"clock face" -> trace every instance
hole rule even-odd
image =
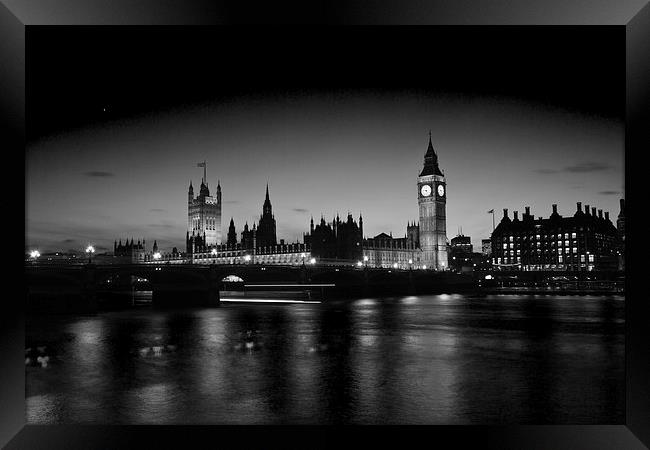
[[[423,185],[421,188],[421,192],[422,196],[427,197],[431,195],[431,186],[427,185]]]
[[[443,185],[438,185],[437,190],[440,197],[444,196],[445,190],[445,189]]]

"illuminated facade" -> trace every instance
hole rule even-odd
[[[421,260],[422,252],[417,245],[417,235],[413,230],[410,225],[406,228],[412,230],[402,238],[394,238],[390,234],[382,233],[372,238],[363,240],[363,264],[369,267],[381,268],[412,269],[425,269],[425,263]]]
[[[548,219],[534,218],[528,206],[520,221],[516,210],[512,221],[508,216],[508,210],[504,209],[503,218],[492,234],[492,264],[497,269],[520,270],[559,270],[572,271],[595,270],[616,270],[618,266],[618,242],[617,229],[610,220],[608,211],[603,217],[602,210],[590,209],[588,204],[583,211],[580,201],[573,216],[563,217],[557,213],[557,205],[553,205],[553,211]]]
[[[438,158],[433,148],[430,134],[428,147],[424,160],[424,166],[418,177],[419,231],[419,242],[422,253],[421,257],[422,263],[431,269],[444,270],[448,267],[446,228],[446,179],[438,164]]]
[[[188,192],[188,223],[186,243],[189,251],[192,246],[209,246],[221,244],[222,239],[221,228],[221,216],[222,204],[221,199],[222,195],[219,182],[216,189],[216,196],[211,196],[206,178],[205,163],[201,163],[204,170],[204,175],[202,179],[198,196],[194,198],[194,192],[191,180]]]

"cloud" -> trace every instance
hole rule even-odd
[[[83,174],[89,177],[113,177],[116,175],[115,174],[111,172],[101,171],[88,171],[90,172],[86,172]]]
[[[305,213],[308,212],[308,209],[302,208],[292,208],[292,211],[301,213]]]
[[[241,201],[233,200],[227,200],[222,203],[229,204],[239,204],[240,202]]]
[[[534,170],[535,173],[546,174],[553,174],[562,172],[571,173],[588,173],[592,172],[605,171],[610,169],[613,167],[608,164],[596,162],[584,162],[565,167],[561,169],[553,169],[543,168]]]
[[[616,195],[620,193],[619,191],[606,190],[604,191],[600,191],[599,194],[602,195]]]
[[[166,209],[158,208],[152,208],[148,210],[151,212],[164,212],[168,211]]]
[[[72,239],[65,239],[61,242],[66,243],[72,243],[77,241],[73,239]]]
[[[176,226],[169,224],[165,224],[155,223],[153,224],[149,224],[148,227],[159,228],[163,228],[170,229],[168,228],[173,228]]]
[[[593,162],[586,162],[571,166],[566,167],[563,171],[573,173],[583,173],[601,171],[608,170],[612,167],[610,165],[601,163]]]

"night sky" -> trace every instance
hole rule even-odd
[[[407,221],[417,220],[417,178],[427,146],[429,130],[448,184],[447,217],[448,239],[461,228],[480,252],[480,239],[489,237],[493,221],[487,210],[495,208],[497,224],[504,208],[548,217],[555,202],[561,215],[573,214],[577,200],[618,215],[618,200],[624,197],[624,28],[436,28],[352,29],[251,27],[242,29],[61,28],[27,29],[27,58],[26,247],[47,251],[81,251],[89,243],[111,251],[114,238],[157,239],[162,249],[184,248],[187,214],[187,189],[191,178],[197,192],[202,172],[195,164],[206,159],[209,187],[213,193],[219,179],[223,190],[222,227],[224,237],[232,215],[239,235],[243,224],[258,220],[268,182],[280,240],[301,240],[311,218],[363,213],[365,236],[386,232],[403,237]]]

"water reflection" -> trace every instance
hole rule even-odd
[[[624,304],[619,298],[593,298],[441,295],[304,304],[225,305],[220,308],[167,311],[144,309],[106,313],[90,317],[28,317],[27,344],[31,350],[45,346],[51,357],[49,366],[26,365],[27,423],[222,423],[227,424],[328,423],[621,423],[623,418]]]

